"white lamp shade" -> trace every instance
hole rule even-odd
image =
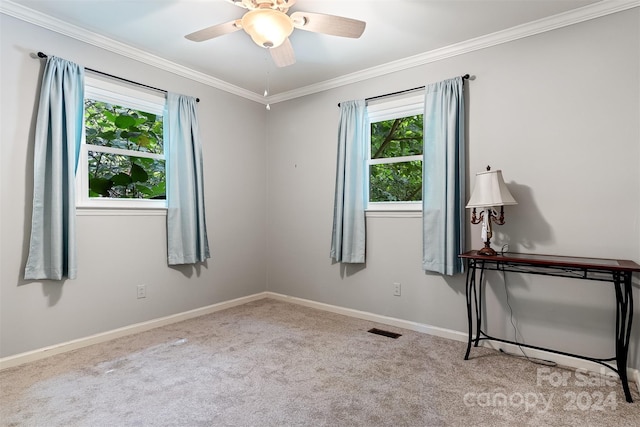
[[[272,9],[258,9],[247,12],[242,18],[241,23],[242,27],[251,37],[253,41],[261,47],[274,48],[281,45],[293,31],[293,24],[289,16],[280,11]]]
[[[491,170],[477,173],[473,192],[466,208],[483,207],[487,207],[509,205],[516,205],[517,203],[509,191],[503,179],[501,170]]]

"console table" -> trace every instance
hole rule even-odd
[[[481,340],[491,340],[583,359],[600,364],[616,372],[620,378],[627,403],[632,401],[627,375],[627,358],[633,314],[632,278],[633,272],[640,272],[640,265],[632,261],[624,260],[588,258],[516,253],[506,253],[493,256],[479,255],[477,251],[470,251],[458,256],[467,262],[466,296],[468,323],[468,344],[464,360],[468,360],[472,342],[476,348]],[[505,272],[512,272],[601,281],[613,283],[616,302],[615,356],[603,359],[584,356],[526,344],[490,336],[482,330],[482,287],[485,270],[497,270]],[[475,305],[475,322],[476,334],[473,338],[473,305]],[[607,362],[615,362],[615,366]]]

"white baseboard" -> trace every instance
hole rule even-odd
[[[368,312],[361,311],[299,298],[271,292],[266,292],[266,296],[273,299],[289,302],[309,307],[344,315],[351,317],[372,321],[387,325],[415,331],[459,341],[467,342],[467,334],[462,332],[452,330],[396,318],[384,316]]]
[[[156,319],[131,325],[102,333],[11,356],[0,358],[0,370],[16,366],[73,350],[114,339],[197,317],[265,298],[270,298],[330,312],[436,336],[463,342],[467,342],[468,337],[467,333],[391,317],[328,304],[272,292],[259,293]],[[552,361],[560,365],[597,373],[601,373],[602,365],[577,358],[534,349],[524,349],[528,357]],[[520,349],[515,345],[489,341],[482,341],[482,345],[516,355],[521,355]],[[627,368],[627,374],[630,381],[634,381],[640,393],[640,370]]]
[[[261,299],[266,298],[266,292],[256,294],[227,301],[172,315],[139,323],[66,342],[6,357],[0,359],[0,370],[16,366],[66,352],[115,339],[121,337],[134,334],[208,314]]]
[[[392,326],[459,341],[467,343],[468,333],[433,326],[414,322],[332,305],[271,292],[265,292],[266,296],[273,299],[290,302],[309,307]],[[599,364],[585,360],[541,350],[523,348],[528,357],[551,361],[562,366],[598,373],[609,373],[613,371]],[[506,353],[517,355],[522,355],[519,347],[512,344],[483,340],[480,345],[498,350],[502,349]],[[640,370],[627,367],[627,375],[630,382],[635,382],[640,393]],[[472,351],[470,357],[474,356]]]

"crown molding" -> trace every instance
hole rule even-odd
[[[378,77],[501,44],[539,34],[640,6],[640,0],[604,0],[570,11],[455,44],[359,71],[297,89],[265,97],[203,73],[151,54],[142,50],[86,30],[17,4],[9,0],[2,0],[0,4],[0,12],[16,18],[92,45],[181,76],[262,104],[277,103]]]
[[[264,103],[264,97],[252,92],[206,74],[167,60],[142,50],[114,40],[28,8],[8,0],[2,0],[0,4],[0,12],[7,15],[72,38],[126,57],[155,67],[192,80],[239,96],[254,101]]]
[[[346,75],[290,91],[272,95],[268,100],[272,104],[316,93],[419,66],[516,40],[539,34],[640,6],[640,0],[602,0],[602,1],[576,9],[493,33],[441,48]]]

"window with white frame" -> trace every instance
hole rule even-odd
[[[84,103],[85,127],[77,175],[77,207],[133,208],[166,208],[165,161],[163,131],[163,116],[165,97],[147,90],[97,79],[86,76],[85,81],[85,99]]]
[[[368,210],[421,210],[422,190],[423,127],[424,95],[412,95],[371,103],[367,108],[369,123],[367,171]]]

